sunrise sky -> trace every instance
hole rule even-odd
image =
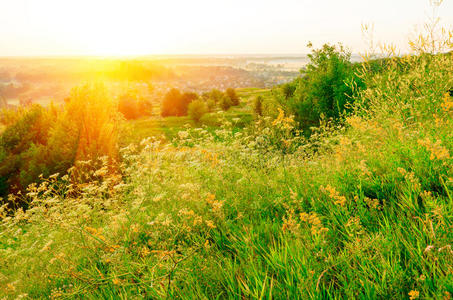
[[[396,43],[403,51],[409,35],[414,32],[415,25],[422,24],[430,13],[429,0],[280,0],[276,1],[264,0],[165,0],[158,1],[146,0],[0,0],[0,56],[106,55],[189,54],[260,54],[282,53],[288,54],[307,53],[306,44],[311,40],[316,47],[326,42],[342,42],[354,52],[364,51],[366,45],[362,39],[361,23],[374,23],[376,40]],[[453,1],[446,0],[438,11],[445,24],[453,24]]]

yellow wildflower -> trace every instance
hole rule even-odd
[[[453,109],[453,98],[448,94],[450,93],[445,93],[443,98],[442,109],[447,112]]]
[[[213,221],[209,220],[206,220],[205,222],[207,226],[211,229],[215,229],[216,227]]]
[[[321,189],[328,194],[328,195],[331,199],[335,200],[334,203],[341,206],[344,206],[346,202],[346,197],[339,194],[339,192],[333,187],[329,185],[328,185],[325,187]]]
[[[411,300],[416,299],[420,298],[419,297],[419,292],[415,290],[411,290],[408,294],[410,297],[409,299]]]
[[[427,138],[423,140],[418,140],[418,144],[425,147],[427,150],[431,152],[430,159],[432,160],[436,159],[441,160],[450,158],[450,155],[448,149],[447,149],[441,145],[442,141],[438,140],[434,143],[428,138]]]

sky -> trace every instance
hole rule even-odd
[[[408,38],[432,15],[428,0],[220,0],[10,0],[0,0],[0,56],[67,56],[76,55],[121,56],[168,54],[303,54],[310,51],[305,47],[310,40],[316,48],[327,42],[332,43],[342,42],[354,53],[364,52],[368,47],[361,31],[361,24],[374,24],[374,42],[395,43],[402,51],[406,51]],[[438,14],[446,25],[453,26],[453,0],[445,0],[438,10]]]

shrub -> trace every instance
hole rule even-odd
[[[144,98],[137,96],[137,94],[132,92],[128,92],[120,96],[118,100],[118,110],[125,118],[129,120],[151,115],[152,111],[152,103]]]
[[[204,114],[208,111],[208,108],[205,102],[201,100],[196,100],[192,102],[191,102],[188,107],[188,114],[195,122],[199,122],[199,121]]]
[[[212,89],[208,94],[208,98],[212,99],[216,104],[220,103],[224,95],[220,90],[216,89]]]
[[[293,83],[287,83],[282,86],[282,90],[284,97],[286,100],[293,96],[296,89],[296,85]]]
[[[291,113],[295,115],[296,120],[303,129],[307,130],[312,126],[317,126],[323,117],[337,119],[345,112],[353,101],[353,97],[357,92],[365,86],[363,81],[356,73],[357,65],[350,63],[350,53],[340,45],[338,46],[333,46],[326,44],[321,49],[313,50],[312,54],[308,55],[310,62],[302,72],[303,76],[290,83],[286,84],[281,88],[282,96],[279,101],[282,106]]]
[[[223,111],[227,111],[232,105],[230,98],[224,95],[220,100],[219,105],[220,107]]]
[[[259,96],[255,97],[253,104],[253,109],[256,115],[261,116],[262,116],[263,112],[263,97],[261,95],[257,95]]]
[[[161,110],[161,114],[163,117],[170,116],[183,116],[187,115],[188,105],[194,100],[198,98],[197,93],[187,92],[183,94],[177,89],[173,88],[166,94],[162,103]]]
[[[7,193],[25,189],[29,184],[38,181],[40,173],[46,176],[56,173],[64,174],[78,160],[87,160],[107,156],[113,168],[113,162],[118,161],[118,124],[119,120],[117,110],[113,102],[107,95],[105,87],[100,85],[86,85],[73,89],[64,107],[58,109],[52,106],[46,109],[38,105],[33,105],[27,109],[18,112],[19,115],[14,123],[10,124],[0,136],[0,175],[2,179],[0,185],[4,186],[1,192],[3,196]]]
[[[236,93],[235,89],[232,88],[228,88],[225,92],[225,94],[230,100],[232,106],[236,106],[240,104],[240,100],[237,94]]]

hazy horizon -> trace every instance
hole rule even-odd
[[[246,2],[237,0],[216,2],[199,0],[187,2],[179,1],[154,2],[137,0],[125,1],[121,0],[115,1],[100,0],[93,3],[87,0],[73,1],[44,0],[37,2],[26,0],[8,1],[0,0],[0,57],[71,57],[92,56],[135,57],[177,55],[201,55],[205,56],[234,55],[248,56],[265,55],[303,55],[309,51],[306,46],[310,40],[316,48],[325,43],[342,43],[354,53],[363,53],[368,47],[361,33],[361,24],[374,24],[374,42],[394,43],[401,51],[405,52],[408,37],[425,22],[430,14],[429,1],[423,0],[385,1],[366,1],[352,0],[344,1],[284,0],[279,2],[251,0]],[[453,23],[453,1],[445,1],[437,12],[445,24]]]

